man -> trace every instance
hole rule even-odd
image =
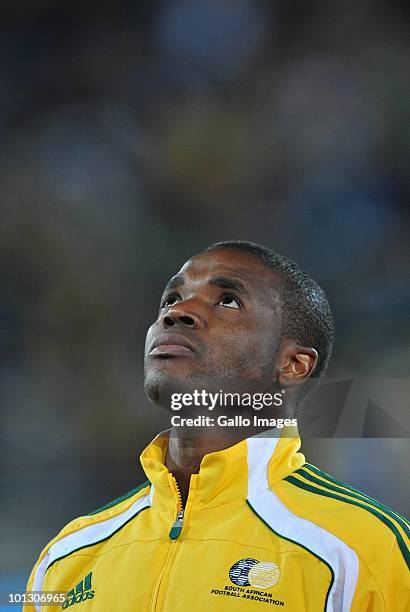
[[[27,590],[68,592],[61,608],[79,605],[82,610],[109,611],[256,611],[274,607],[296,612],[403,612],[408,609],[408,524],[399,514],[311,466],[298,451],[300,442],[293,428],[279,428],[279,417],[292,417],[309,389],[308,383],[325,373],[333,342],[333,321],[325,294],[312,279],[295,264],[261,246],[243,241],[215,244],[190,259],[165,288],[158,317],[147,333],[145,368],[146,393],[152,402],[169,406],[174,393],[184,399],[218,397],[213,414],[223,409],[222,392],[238,393],[238,404],[228,409],[228,416],[248,416],[249,426],[226,427],[215,417],[194,427],[178,417],[171,430],[159,435],[142,453],[141,459],[148,481],[117,500],[68,524],[43,552],[32,573]],[[253,408],[242,399],[259,391],[284,400],[262,412],[276,419],[277,427],[270,430],[250,418]],[[188,419],[202,411],[190,400]]]

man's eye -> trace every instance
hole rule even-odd
[[[240,308],[240,304],[238,300],[234,297],[230,295],[225,295],[219,300],[218,305],[221,305],[225,307],[230,308],[238,309]]]
[[[161,308],[169,307],[176,303],[178,300],[179,299],[177,295],[170,295],[163,300],[161,304]]]

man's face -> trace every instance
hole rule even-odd
[[[240,391],[265,388],[276,380],[275,354],[278,348],[280,327],[279,312],[279,292],[274,286],[277,278],[273,272],[250,254],[239,250],[220,249],[200,254],[187,261],[176,276],[169,281],[162,296],[158,318],[148,330],[145,349],[145,390],[151,400],[161,403],[161,393],[168,395],[164,390],[176,386],[182,391],[196,389]]]

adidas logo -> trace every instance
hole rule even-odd
[[[94,590],[92,590],[92,572],[88,573],[84,579],[79,582],[76,586],[67,593],[66,599],[62,605],[62,608],[65,609],[73,605],[78,604],[94,597]]]

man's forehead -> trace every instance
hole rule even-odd
[[[201,253],[190,258],[182,267],[176,276],[180,280],[205,281],[213,276],[218,275],[231,276],[243,280],[249,287],[265,285],[272,288],[277,288],[279,277],[276,273],[251,254],[243,251],[228,249],[216,249],[218,250]]]
[[[180,273],[192,275],[206,274],[208,272],[219,271],[223,268],[234,273],[237,272],[246,275],[253,275],[257,269],[262,274],[266,275],[274,273],[253,255],[244,251],[229,249],[215,249],[217,250],[200,253],[190,258],[181,268]]]

